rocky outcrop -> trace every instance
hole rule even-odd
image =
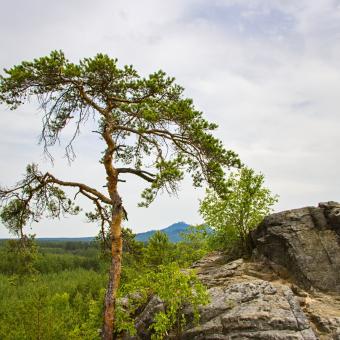
[[[240,259],[226,264],[224,254],[216,253],[208,256],[196,264],[195,267],[201,280],[207,286],[210,297],[210,303],[200,309],[200,324],[189,323],[179,339],[195,340],[204,339],[270,339],[274,340],[285,339],[300,339],[308,340],[319,339],[320,334],[325,334],[324,339],[330,339],[339,331],[340,340],[340,330],[336,324],[340,319],[334,314],[330,316],[324,313],[325,305],[322,305],[322,299],[316,300],[308,293],[287,281],[281,279],[272,268],[268,267],[267,263],[247,261]],[[153,297],[136,320],[136,324],[139,336],[133,338],[125,337],[125,339],[150,339],[149,327],[156,312],[164,309],[161,301],[157,297]],[[186,314],[188,320],[192,319],[192,311],[187,307]],[[333,302],[333,311],[340,306],[340,300],[338,306]],[[176,335],[170,334],[168,339],[174,339]],[[307,304],[309,313],[305,312]],[[314,300],[319,302],[314,304]],[[318,329],[316,323],[321,330]]]
[[[309,207],[276,213],[265,218],[263,222],[251,235],[252,242],[256,253],[261,256],[279,266],[282,266],[297,283],[308,289],[314,288],[325,291],[340,293],[340,204],[335,202],[329,202],[325,203],[320,203],[318,207]]]
[[[249,260],[239,259],[231,262],[221,253],[212,253],[194,265],[200,279],[207,287],[210,297],[210,303],[200,309],[200,324],[194,324],[191,310],[188,306],[185,311],[188,322],[179,339],[195,340],[204,339],[216,340],[221,339],[266,339],[271,340],[290,339],[313,340],[340,339],[340,248],[339,244],[340,226],[340,203],[328,202],[315,207],[302,208],[271,215],[252,233],[251,238],[254,249],[253,257]],[[162,302],[154,295],[136,319],[138,336],[132,338],[127,336],[123,339],[150,339],[149,327],[155,314],[165,308]],[[168,339],[176,339],[176,334],[169,334]]]
[[[259,263],[246,262],[241,259],[222,265],[214,266],[210,256],[197,264],[199,278],[208,286],[211,299],[210,304],[202,308],[200,324],[185,331],[181,338],[186,339],[304,339],[317,339],[308,319],[301,309],[298,297],[293,292],[290,287],[279,281],[275,273],[264,265]],[[215,259],[219,261],[219,255],[215,255]]]

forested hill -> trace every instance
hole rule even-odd
[[[184,222],[178,222],[171,225],[170,226],[160,230],[161,231],[167,234],[171,242],[179,242],[181,239],[181,233],[186,231],[189,224],[188,224]],[[157,230],[153,230],[142,233],[140,233],[136,235],[136,239],[139,241],[146,242],[156,231]]]

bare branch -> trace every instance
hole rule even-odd
[[[82,99],[89,105],[104,116],[108,115],[107,114],[107,110],[106,110],[98,105],[85,91],[83,86],[79,85],[78,83],[74,83],[77,88]]]
[[[132,168],[118,168],[116,169],[118,174],[123,173],[130,173],[138,176],[149,182],[154,182],[156,175],[146,171],[134,169]]]
[[[54,177],[54,176],[47,172],[45,177],[47,177],[46,182],[55,183],[62,186],[79,188],[80,190],[93,195],[104,203],[108,204],[112,204],[112,203],[111,199],[107,197],[103,194],[95,189],[88,186],[82,183],[74,182],[69,182],[60,180]]]

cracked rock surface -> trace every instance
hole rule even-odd
[[[271,261],[275,264],[286,268],[293,279],[300,285],[307,289],[314,288],[325,291],[331,292],[340,293],[340,204],[336,202],[320,203],[318,207],[309,207],[281,212],[266,217],[262,223],[251,235],[252,242],[256,252],[260,255]]]
[[[209,304],[201,309],[201,318],[199,326],[189,325],[187,330],[182,334],[181,339],[306,339],[318,339],[308,318],[301,308],[298,297],[293,292],[289,286],[280,281],[278,277],[263,264],[246,262],[241,259],[222,265],[214,265],[213,257],[218,264],[221,260],[216,253],[196,264],[201,280],[208,285],[211,300]],[[263,279],[272,278],[272,282]]]

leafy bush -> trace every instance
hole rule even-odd
[[[189,267],[195,262],[200,259],[209,252],[209,241],[211,233],[211,229],[204,225],[198,225],[196,226],[188,226],[186,231],[181,234],[182,241],[176,243],[175,254],[175,261],[182,267]]]
[[[200,205],[200,211],[206,223],[213,229],[212,240],[214,244],[214,248],[221,249],[227,249],[234,246],[239,242],[243,250],[247,250],[247,238],[249,231],[256,227],[262,220],[265,216],[271,212],[271,208],[278,199],[277,195],[272,195],[269,189],[264,186],[264,176],[261,174],[256,174],[253,169],[245,167],[231,174],[228,181],[229,192],[221,197],[214,191],[208,190],[205,198]]]
[[[151,339],[158,340],[162,339],[173,329],[179,337],[187,321],[184,312],[184,307],[192,306],[194,321],[199,322],[199,306],[207,304],[209,300],[207,291],[197,277],[193,270],[182,271],[176,263],[158,266],[157,271],[147,273],[126,284],[122,287],[121,294],[129,296],[128,308],[118,307],[118,331],[127,331],[132,335],[136,334],[133,323],[133,317],[136,311],[140,309],[152,295],[159,297],[164,302],[164,310],[155,314],[154,321],[149,328],[152,332]]]

